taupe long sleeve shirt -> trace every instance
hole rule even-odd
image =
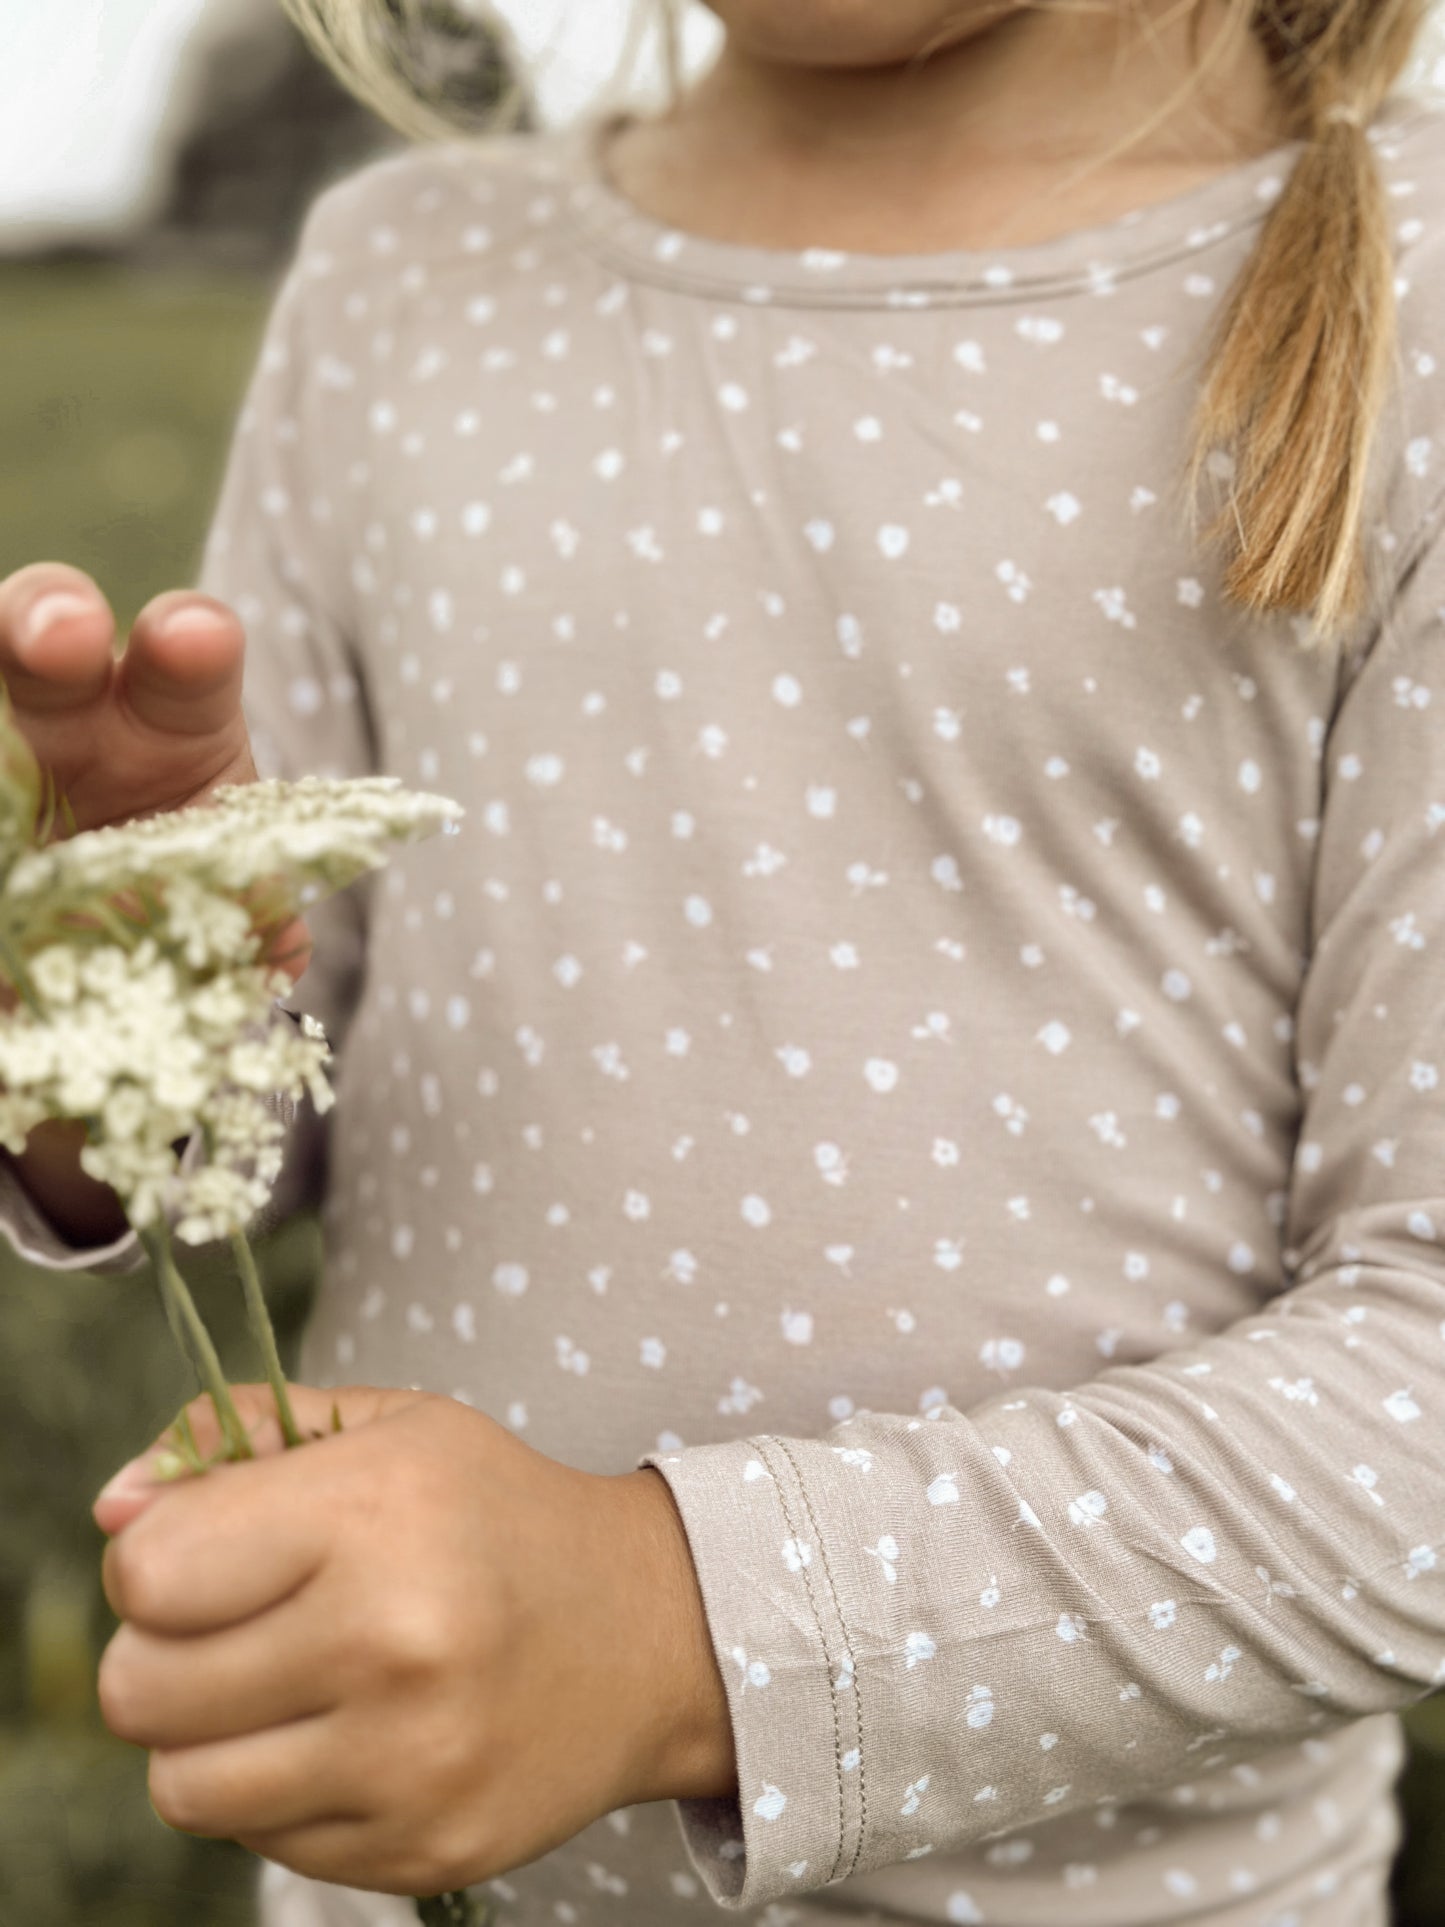
[[[1340,643],[1304,653],[1299,623],[1239,616],[1179,515],[1177,481],[1207,332],[1297,151],[1288,147],[1115,225],[1006,253],[887,259],[755,251],[663,231],[604,184],[590,135],[427,150],[372,166],[321,199],[277,307],[238,438],[201,585],[239,608],[250,630],[248,709],[265,771],[391,772],[464,801],[468,822],[316,917],[317,959],[296,1000],[326,1019],[340,1052],[327,1168],[318,1129],[298,1129],[287,1198],[324,1203],[328,1265],[301,1376],[424,1386],[470,1401],[564,1461],[603,1472],[655,1464],[682,1508],[731,1705],[741,1798],[622,1811],[491,1887],[503,1927],[682,1927],[722,1908],[773,1927],[985,1921],[991,1927],[1360,1927],[1382,1921],[1402,1708],[1445,1679],[1445,224],[1445,120],[1393,105],[1375,131],[1399,249],[1401,357],[1370,517],[1377,606]],[[270,1927],[391,1920],[401,1904],[270,1875]]]

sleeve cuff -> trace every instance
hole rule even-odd
[[[727,1695],[738,1764],[739,1794],[731,1798],[675,1801],[686,1851],[715,1904],[731,1912],[806,1893],[846,1877],[858,1861],[862,1841],[861,1736],[853,1662],[825,1547],[789,1441],[755,1438],[645,1455],[636,1464],[655,1468],[667,1480],[684,1522]]]
[[[133,1228],[111,1243],[102,1246],[77,1248],[62,1236],[28,1192],[9,1157],[0,1157],[0,1229],[20,1258],[44,1270],[108,1275],[129,1274],[143,1269],[150,1261],[138,1233]],[[178,1168],[190,1176],[204,1155],[204,1137],[196,1130],[187,1141]]]
[[[0,1157],[0,1231],[21,1259],[41,1269],[58,1272],[89,1272],[103,1275],[128,1273],[143,1269],[148,1260],[140,1239],[133,1229],[111,1243],[97,1247],[77,1248],[65,1240],[28,1192],[9,1157]]]

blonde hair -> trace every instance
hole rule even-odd
[[[1199,33],[1209,0],[1177,0],[1190,17],[1195,59],[1190,83],[1091,167],[1116,157],[1183,105],[1243,36],[1255,35],[1266,53],[1300,155],[1222,309],[1202,369],[1183,481],[1192,507],[1207,476],[1228,479],[1227,500],[1201,537],[1223,551],[1223,589],[1230,602],[1258,616],[1287,612],[1312,619],[1298,628],[1300,647],[1323,645],[1368,609],[1372,587],[1365,536],[1370,459],[1397,356],[1394,268],[1386,191],[1367,130],[1407,67],[1429,12],[1430,0],[1223,0],[1225,17],[1206,54],[1199,53]],[[427,84],[416,56],[438,14],[467,18],[456,0],[281,0],[281,5],[348,88],[406,136],[426,140],[478,132]],[[671,74],[678,74],[675,0],[656,0]],[[525,98],[514,86],[500,111],[515,118]]]
[[[1229,500],[1205,536],[1231,546],[1223,580],[1226,595],[1245,610],[1311,614],[1316,641],[1324,641],[1368,607],[1372,587],[1364,542],[1369,456],[1391,384],[1397,349],[1393,251],[1386,188],[1366,131],[1410,60],[1429,10],[1429,0],[1236,0],[1237,12],[1263,43],[1302,150],[1220,315],[1194,416],[1188,479],[1195,490],[1214,450],[1225,449],[1234,459]]]
[[[524,117],[526,97],[504,28],[491,16],[458,0],[278,0],[281,8],[350,93],[396,130],[416,142],[455,140],[460,135],[490,132]],[[463,107],[426,68],[427,47],[434,45],[440,20],[454,33],[470,33],[480,47],[484,33],[506,60],[505,70],[497,72],[495,98]]]

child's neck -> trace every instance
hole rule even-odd
[[[1086,164],[1141,125],[1191,73],[1191,54],[1182,22],[1160,25],[1153,40],[1120,55],[1115,21],[1097,15],[1020,11],[953,48],[907,67],[882,70],[784,68],[730,44],[713,71],[664,118],[625,123],[611,141],[607,165],[619,191],[650,214],[682,230],[738,244],[783,248],[823,246],[868,253],[920,253],[1030,245],[1180,193],[1290,137],[1262,49],[1250,38],[1234,49],[1196,105],[1174,114],[1127,154],[1074,180]]]

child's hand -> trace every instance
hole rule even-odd
[[[241,708],[245,638],[238,618],[220,603],[197,593],[177,590],[155,598],[136,619],[125,654],[115,659],[115,617],[97,585],[80,571],[64,564],[40,563],[21,569],[0,582],[0,672],[13,702],[17,722],[43,767],[51,769],[83,829],[188,806],[222,784],[252,781],[256,774]]]
[[[419,1895],[459,1889],[533,1861],[612,1809],[649,1800],[727,1794],[736,1785],[729,1715],[682,1523],[663,1478],[649,1467],[614,1477],[582,1473],[539,1454],[487,1417],[452,1399],[395,1390],[292,1391],[299,1425],[318,1440],[282,1454],[267,1389],[248,1385],[234,1394],[263,1457],[162,1486],[145,1485],[146,1455],[101,1494],[94,1516],[112,1538],[103,1562],[106,1594],[124,1623],[103,1657],[98,1691],[105,1722],[119,1736],[151,1749],[150,1794],[161,1819],[188,1832],[230,1838],[308,1877],[377,1891]],[[216,1441],[211,1406],[200,1399],[188,1409],[203,1453]],[[345,1429],[330,1431],[333,1399]]]
[[[221,603],[193,591],[172,591],[154,598],[135,621],[124,654],[115,656],[116,629],[112,611],[94,580],[68,565],[39,562],[0,580],[0,673],[13,705],[16,722],[42,766],[52,773],[81,830],[196,805],[222,785],[251,783],[257,776],[242,707],[245,637],[239,618]],[[295,978],[302,976],[310,954],[306,928],[298,919],[274,935],[268,954]]]
[[[239,619],[218,601],[189,591],[169,592],[152,600],[135,622],[124,655],[115,659],[115,617],[97,585],[81,571],[63,564],[39,563],[0,580],[0,672],[19,728],[44,769],[51,771],[81,831],[197,804],[221,785],[254,781],[257,775],[241,706],[245,640]],[[35,1128],[15,1168],[48,1217],[78,1243],[109,1242],[125,1230],[124,1215],[112,1192],[83,1174],[78,1160],[87,1132],[79,1121],[51,1121]],[[296,918],[266,935],[266,959],[298,981],[307,968],[312,948],[304,922]],[[0,1015],[16,1007],[16,992],[0,982]]]

